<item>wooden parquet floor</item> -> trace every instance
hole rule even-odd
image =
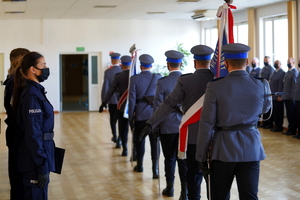
[[[57,146],[66,149],[66,155],[62,175],[51,174],[51,182],[49,186],[49,200],[115,200],[119,199],[130,200],[159,200],[163,199],[178,200],[180,191],[180,184],[177,174],[175,182],[175,196],[171,198],[167,197],[159,196],[158,180],[152,180],[149,140],[147,143],[144,165],[144,173],[135,173],[129,160],[129,157],[120,157],[121,149],[114,149],[114,145],[111,141],[111,134],[108,121],[108,113],[85,112],[55,114],[55,141]],[[259,193],[260,200],[300,200],[300,141],[291,137],[261,129],[262,139],[267,155],[267,159],[261,162],[261,171]],[[5,114],[0,114],[1,121],[0,148],[0,200],[9,200],[9,183],[7,173],[7,148],[5,145],[5,125],[2,121],[6,118]],[[163,168],[163,156],[161,155],[160,161],[161,187],[161,191],[165,186],[165,182]],[[236,200],[238,199],[236,184],[234,183],[232,188],[231,199]],[[205,185],[202,183],[202,199],[206,199]],[[131,141],[131,134],[129,134],[129,141]]]

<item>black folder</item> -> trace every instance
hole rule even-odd
[[[59,148],[60,147],[55,147],[55,155],[56,171],[55,169],[54,173],[61,174],[63,162],[65,153],[65,149]]]

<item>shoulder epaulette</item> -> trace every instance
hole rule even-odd
[[[211,81],[212,82],[225,78],[223,77],[218,77],[220,78],[216,78]]]
[[[252,78],[258,79],[262,81],[267,80],[265,78],[259,77],[254,77]]]

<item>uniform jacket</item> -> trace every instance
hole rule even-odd
[[[269,66],[265,66],[261,69],[260,74],[259,78],[260,77],[263,78],[269,81],[270,77],[275,70],[274,67],[273,68],[270,64]]]
[[[270,90],[268,82],[265,80],[260,80],[248,75],[246,71],[242,70],[238,70],[230,73],[224,78],[213,81],[207,84],[206,95],[204,100],[200,122],[199,131],[197,142],[197,148],[196,159],[203,163],[206,159],[207,152],[210,142],[213,137],[212,152],[212,160],[219,160],[225,162],[237,162],[260,161],[266,157],[264,151],[261,141],[259,130],[256,128],[252,130],[232,131],[225,131],[221,130],[214,132],[215,127],[227,127],[244,124],[246,125],[257,124],[260,115],[267,112],[272,105],[272,100],[270,95]]]
[[[48,173],[51,171],[55,171],[55,160],[54,153],[55,145],[53,140],[43,140],[43,133],[49,133],[53,132],[54,126],[54,115],[53,108],[51,104],[46,97],[44,87],[38,83],[27,79],[27,83],[22,92],[18,108],[17,117],[17,123],[20,130],[18,133],[20,138],[22,138],[22,142],[17,156],[18,168],[19,173],[34,171],[38,170],[38,172],[43,174]]]
[[[129,70],[125,70],[120,73],[115,74],[114,79],[107,92],[103,100],[105,103],[109,101],[116,91],[118,94],[119,99],[128,88],[129,72]],[[122,106],[120,110],[122,112],[124,112],[125,107],[126,103],[126,101]]]
[[[113,67],[106,70],[104,74],[104,79],[102,87],[101,97],[102,103],[103,101],[105,96],[110,86],[111,85],[112,85],[113,80],[116,73],[120,73],[122,71],[120,66],[118,65],[114,65]],[[119,98],[117,93],[114,93],[107,103],[110,104],[117,104],[118,102],[118,98]]]
[[[163,101],[165,97],[169,95],[173,90],[176,84],[178,78],[182,73],[179,71],[171,71],[169,75],[158,80],[156,87],[156,93],[154,103],[154,113],[157,108]],[[178,133],[179,131],[179,126],[181,121],[182,115],[181,111],[180,113],[176,108],[176,110],[168,115],[165,120],[162,121],[161,124],[160,130],[162,134],[167,134]]]
[[[139,100],[143,99],[143,95],[144,96],[152,78],[152,74],[150,71],[146,70],[147,71],[143,71],[139,74],[135,75],[130,78],[129,95],[129,102],[128,109],[129,119],[130,121],[134,119],[136,121],[140,121],[147,120],[152,116],[153,112],[153,107],[151,106],[146,102],[136,102]],[[161,78],[161,75],[157,74],[155,74],[151,85],[146,95],[149,96],[155,96],[156,84],[159,78]]]
[[[156,127],[159,123],[165,119],[167,115],[174,111],[178,105],[182,104],[182,110],[184,114],[205,92],[206,87],[207,83],[211,81],[214,76],[210,69],[199,69],[194,72],[195,73],[183,75],[178,78],[177,83],[174,89],[171,94],[167,96],[157,109],[153,115],[150,120],[146,121],[153,127]],[[189,144],[196,144],[197,134],[198,134],[199,122],[197,122],[188,126],[188,134],[189,132],[188,141]]]
[[[6,145],[9,147],[15,144],[16,135],[15,133],[16,119],[15,115],[13,111],[13,108],[11,104],[11,99],[13,94],[13,90],[14,84],[13,85],[14,80],[14,76],[9,76],[11,77],[7,77],[3,84],[5,85],[4,96],[4,106],[7,114],[7,118],[4,120],[7,125],[6,134]]]
[[[251,72],[250,73],[251,76],[254,77],[259,77],[260,75],[261,68],[258,66],[254,68],[253,68]]]
[[[293,97],[292,97],[294,101],[300,101],[300,73],[298,73],[297,79],[297,83],[295,84],[295,88],[293,92]]]
[[[277,71],[275,70],[271,76],[269,81],[270,87],[272,93],[277,92],[282,92],[283,90],[283,81],[285,74],[285,73],[281,68]],[[273,100],[277,100],[278,97],[277,96],[273,96]]]
[[[282,96],[283,101],[284,100],[288,100],[292,99],[294,91],[295,84],[297,80],[298,72],[298,70],[294,68],[293,68],[286,72],[286,73],[284,77],[283,84],[283,92],[286,93],[286,94]]]

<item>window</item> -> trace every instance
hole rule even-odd
[[[233,29],[234,33],[234,41],[237,43],[241,43],[247,45],[248,45],[248,24],[245,22],[241,23],[236,23],[238,24],[234,25]]]
[[[282,66],[281,66],[284,71],[287,71],[287,65],[286,65],[288,57],[288,24],[287,17],[285,16],[280,16],[276,17],[268,18],[264,19],[264,55],[269,56],[271,57],[272,63],[277,60],[281,61]]]
[[[218,38],[218,31],[217,27],[212,27],[214,28],[206,28],[205,31],[205,45],[206,45],[212,48],[213,49],[215,49],[217,44]]]

